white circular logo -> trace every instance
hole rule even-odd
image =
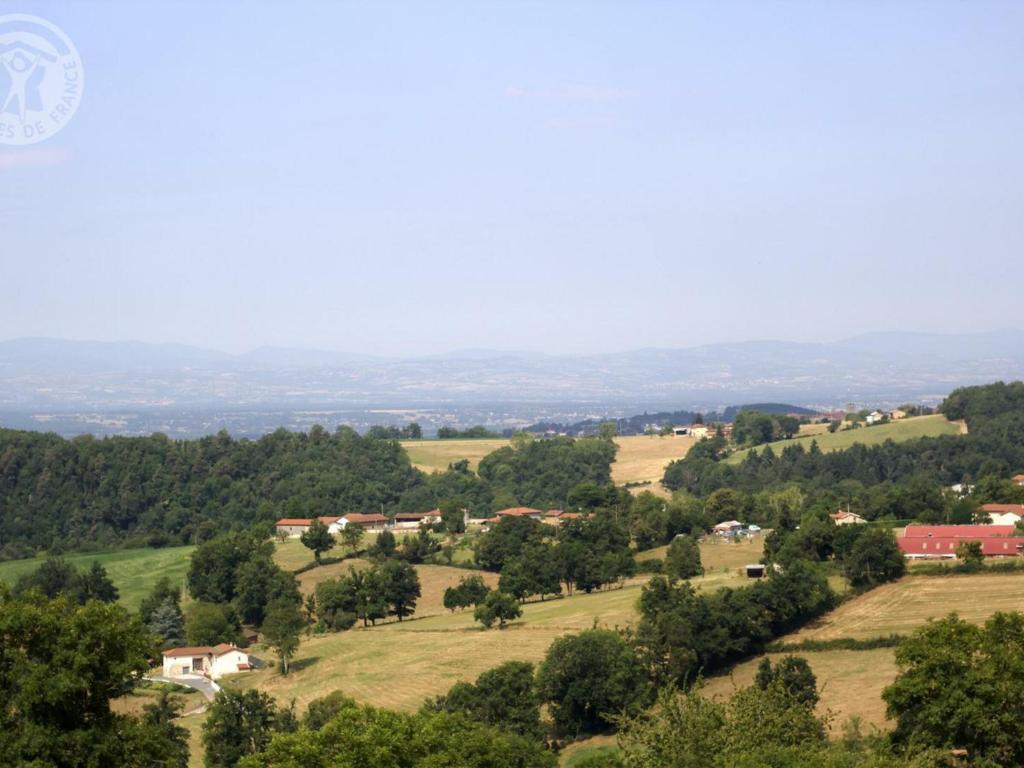
[[[66,125],[77,111],[84,87],[84,72],[77,49],[62,30],[44,19],[24,14],[0,15],[0,144],[25,145],[37,143],[54,135]]]

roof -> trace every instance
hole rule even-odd
[[[516,507],[498,511],[496,516],[503,517],[518,517],[539,515],[543,514],[542,510],[526,507]]]
[[[934,555],[934,556],[955,554],[958,545],[965,541],[979,541],[982,547],[983,554],[987,556],[1008,555],[1018,555],[1024,548],[1024,537],[994,537],[978,539],[951,537],[938,537],[932,538],[913,537],[899,539],[898,543],[901,551],[905,554]]]
[[[1013,536],[1016,527],[1012,525],[907,525],[903,538],[950,538],[960,540],[966,539],[977,540]]]
[[[1024,473],[1020,473],[1013,476],[1011,480],[1018,481],[1024,481]]]
[[[312,524],[312,519],[306,518],[282,518],[277,521],[275,525],[278,526],[308,526]]]
[[[848,518],[864,519],[861,515],[844,510],[840,510],[830,514],[830,517],[835,520],[847,519]]]
[[[730,520],[728,521],[724,521],[719,523],[714,526],[715,529],[722,529],[738,527],[743,527],[743,524],[741,522],[734,520]]]
[[[440,510],[436,509],[428,512],[410,512],[398,513],[394,516],[396,520],[421,520],[430,517],[440,517],[441,515]]]
[[[203,646],[174,648],[163,651],[163,656],[172,657],[191,657],[209,655],[220,656],[232,651],[246,653],[232,644],[222,643],[215,646]]]
[[[351,523],[356,523],[387,522],[388,518],[382,514],[376,513],[371,514],[351,513],[344,515],[344,519]]]
[[[981,510],[986,512],[1001,513],[1013,513],[1024,516],[1024,504],[999,504],[994,503],[990,504],[985,504],[981,506]]]

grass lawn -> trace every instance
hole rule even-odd
[[[614,439],[619,448],[616,461],[612,466],[612,480],[618,484],[649,481],[655,490],[663,475],[665,466],[671,461],[683,457],[695,442],[693,438],[677,436],[625,436]],[[445,471],[450,463],[463,459],[469,459],[471,468],[475,471],[481,458],[510,443],[504,439],[426,440],[402,441],[413,465],[426,472]]]
[[[160,578],[166,576],[174,583],[181,585],[183,589],[193,545],[158,549],[143,548],[91,554],[70,554],[65,556],[65,560],[80,570],[88,569],[95,560],[102,564],[120,593],[120,601],[130,610],[136,610],[141,602]],[[12,584],[23,574],[36,569],[45,559],[39,558],[0,562],[0,580]]]
[[[884,585],[845,603],[815,623],[782,639],[788,643],[808,639],[824,640],[847,637],[865,639],[897,633],[908,634],[930,618],[940,618],[954,611],[967,620],[981,622],[996,611],[1024,610],[1024,577],[1020,574],[979,574],[973,575],[930,577],[908,576],[895,583]],[[866,725],[887,729],[892,725],[886,721],[881,692],[897,676],[893,648],[883,648],[867,651],[841,651],[799,652],[811,665],[822,689],[821,711],[832,710],[837,716],[833,724],[834,733],[850,715],[860,715]],[[729,694],[734,687],[750,685],[760,660],[759,656],[737,666],[730,674],[709,679],[705,690],[711,695]]]
[[[875,426],[830,433],[826,432],[769,443],[775,453],[779,454],[787,445],[802,444],[805,449],[809,447],[812,440],[817,440],[819,448],[824,452],[847,449],[856,443],[867,445],[878,445],[890,439],[898,442],[916,438],[960,434],[960,426],[956,423],[948,421],[944,416],[938,414],[910,418]],[[749,451],[736,451],[725,460],[729,463],[739,463]],[[757,450],[763,450],[764,446],[758,446]]]
[[[759,562],[763,554],[764,534],[735,540],[709,536],[700,542],[701,561],[706,574],[734,572],[748,564]],[[637,560],[664,559],[668,549],[668,544],[657,548],[637,553]]]

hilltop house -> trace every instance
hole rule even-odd
[[[980,509],[982,513],[988,516],[991,525],[996,526],[1014,526],[1024,518],[1024,504],[983,504]]]
[[[391,525],[390,519],[381,514],[348,513],[342,516],[322,516],[318,518],[328,529],[329,533],[336,534],[343,530],[349,524],[357,525],[367,530],[383,530]],[[313,523],[314,518],[282,518],[276,522],[275,526],[277,535],[291,537],[298,537],[307,531]]]
[[[907,413],[900,409],[894,409],[888,413],[889,419],[894,421],[903,419],[907,417]]]
[[[1012,481],[1019,486],[1024,486],[1024,473],[1019,473],[1012,478]]]
[[[199,675],[215,680],[226,674],[248,671],[251,667],[248,654],[231,644],[220,644],[216,646],[183,647],[170,649],[163,651],[163,676],[171,678]]]
[[[858,514],[843,510],[839,510],[839,511],[829,514],[835,525],[862,524],[867,522],[863,517]]]
[[[701,424],[693,424],[685,426],[676,426],[671,429],[675,436],[689,436],[698,439],[703,439],[709,435],[709,426]]]
[[[872,425],[881,422],[885,418],[885,414],[882,413],[876,410],[868,414],[865,418],[865,423],[868,425]]]

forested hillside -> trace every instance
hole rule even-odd
[[[750,451],[741,463],[724,463],[726,445],[719,439],[706,440],[693,448],[686,458],[669,464],[663,481],[667,487],[704,495],[726,488],[755,492],[796,482],[806,490],[821,491],[844,483],[847,494],[866,488],[879,488],[892,495],[910,486],[920,495],[956,483],[978,481],[991,501],[1002,501],[997,483],[1024,468],[1024,382],[1000,383],[954,390],[940,408],[947,419],[965,419],[970,430],[968,435],[922,438],[899,443],[890,442],[870,447],[856,445],[846,450],[823,454],[813,442],[808,450],[796,443],[777,453],[770,448]]]
[[[332,433],[316,426],[308,433],[279,430],[256,441],[234,439],[225,433],[196,440],[176,441],[159,434],[141,438],[78,438],[67,440],[53,434],[0,430],[0,559],[24,558],[38,550],[84,550],[108,547],[199,543],[218,533],[267,524],[282,516],[305,517],[360,511],[423,511],[451,501],[467,508],[481,517],[504,505],[562,505],[570,489],[581,483],[608,484],[616,446],[606,441],[561,439],[546,441],[523,441],[488,458],[483,480],[461,462],[443,473],[427,475],[413,468],[397,440],[363,437],[345,426]]]

